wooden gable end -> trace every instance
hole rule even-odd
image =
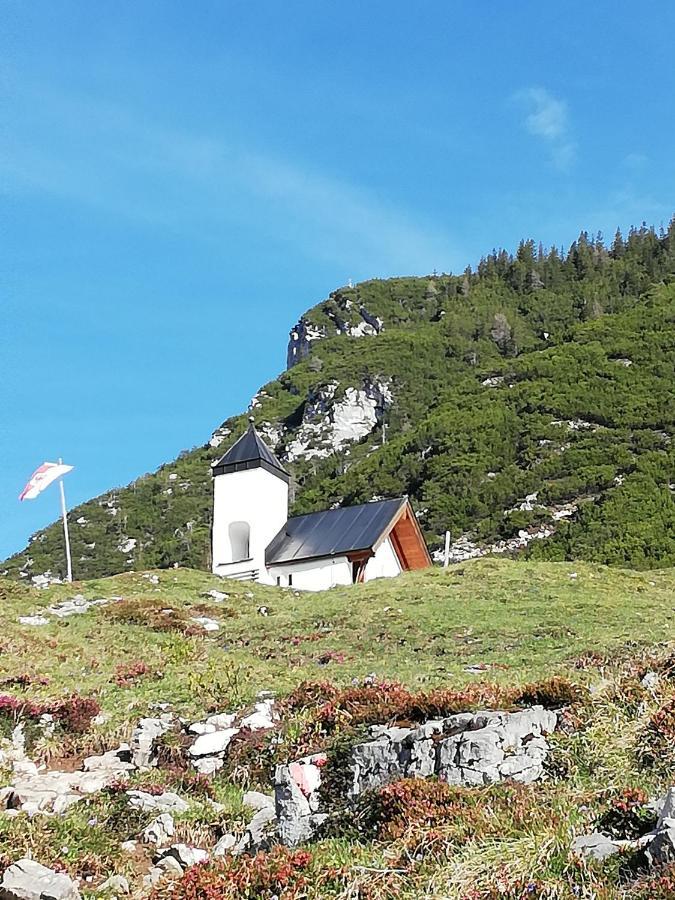
[[[425,541],[420,528],[410,504],[406,502],[389,535],[392,545],[403,570],[413,570],[427,568],[433,564]]]

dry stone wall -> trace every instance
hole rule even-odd
[[[525,783],[536,781],[542,776],[549,746],[546,738],[556,727],[558,714],[539,706],[516,712],[484,711],[458,714],[411,728],[376,726],[371,729],[372,739],[354,746],[347,766],[350,784],[348,797],[353,799],[363,792],[402,778],[423,778],[435,776],[453,785],[479,786],[509,779]],[[277,767],[275,778],[275,797],[280,840],[289,847],[308,840],[327,817],[329,810],[323,808],[320,795],[321,771],[327,760],[322,754]]]

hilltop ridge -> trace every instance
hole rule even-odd
[[[248,410],[221,423],[208,442],[123,488],[114,489],[69,512],[76,573],[87,578],[154,566],[210,566],[211,464],[243,431],[247,413],[254,413],[258,430],[293,474],[293,513],[408,493],[432,550],[438,548],[446,529],[453,535],[452,559],[459,560],[492,552],[556,559],[581,559],[642,569],[675,564],[675,453],[672,443],[675,408],[675,223],[663,232],[643,226],[607,245],[583,232],[566,253],[523,240],[515,254],[493,252],[462,274],[373,280],[337,290],[305,313],[290,333],[287,370],[256,392]],[[62,574],[62,538],[58,523],[36,533],[28,546],[1,567],[11,576],[46,581]]]

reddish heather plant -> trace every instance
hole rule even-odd
[[[629,787],[621,790],[611,798],[609,806],[599,819],[598,826],[600,830],[620,839],[635,839],[650,831],[655,825],[656,817],[653,811],[647,807],[648,799],[647,794],[642,789]]]
[[[0,680],[0,685],[5,686],[9,686],[26,687],[35,684],[45,686],[49,684],[50,680],[48,677],[39,675],[34,675],[30,673],[23,673],[7,677]]]
[[[375,791],[364,794],[359,803],[359,817],[364,826],[362,830],[373,833],[381,839],[395,840],[407,835],[416,843],[417,836],[423,833],[423,843],[427,843],[429,832],[439,828],[439,837],[446,843],[462,843],[476,833],[487,836],[507,828],[528,828],[546,814],[538,802],[531,786],[517,785],[497,785],[482,789],[452,786],[435,779],[402,779]]]
[[[219,862],[197,865],[188,869],[182,879],[170,888],[157,887],[151,895],[151,900],[162,900],[170,896],[171,900],[251,900],[275,896],[284,900],[297,900],[304,895],[308,883],[307,871],[312,859],[311,854],[303,850],[292,851],[283,847],[277,847],[269,852],[261,852],[251,857],[238,857]]]
[[[0,695],[0,716],[10,717],[16,720],[26,718],[36,720],[45,714],[51,714],[65,730],[74,733],[85,733],[89,728],[92,720],[101,710],[99,703],[94,698],[84,698],[78,695],[73,695],[66,699],[42,703],[29,701],[9,695]]]
[[[447,716],[474,708],[540,704],[550,708],[557,708],[575,703],[583,697],[581,688],[563,678],[557,677],[542,682],[530,684],[520,688],[509,688],[487,682],[477,682],[462,690],[438,689],[426,692],[412,692],[398,682],[380,681],[370,685],[351,686],[341,689],[327,682],[304,682],[286,700],[286,707],[292,711],[311,708],[316,710],[315,717],[325,732],[330,733],[340,725],[378,724],[392,721],[403,722],[407,721],[416,722],[431,718]]]
[[[671,766],[673,759],[673,748],[675,740],[675,698],[671,698],[654,713],[638,738],[637,755],[640,763],[645,766],[655,767],[661,765]]]
[[[115,674],[115,683],[120,687],[128,687],[134,684],[138,680],[143,677],[153,674],[152,669],[141,659],[129,664],[120,664],[116,667]],[[156,675],[162,676],[158,673],[154,673]]]
[[[662,868],[656,873],[643,876],[634,883],[628,896],[633,900],[671,900],[675,895],[675,863]]]

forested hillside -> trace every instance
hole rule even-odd
[[[462,274],[375,280],[340,289],[304,315],[291,334],[288,371],[264,386],[251,401],[256,424],[293,474],[294,512],[408,493],[432,548],[439,548],[445,530],[452,532],[454,559],[491,552],[525,553],[540,559],[576,559],[641,568],[675,565],[675,451],[672,440],[675,411],[675,219],[666,232],[642,227],[610,242],[583,233],[567,252],[522,241],[515,255],[494,251]],[[76,577],[93,577],[150,566],[208,566],[211,501],[210,466],[243,430],[248,412],[224,422],[210,442],[124,488],[114,490],[70,512]],[[62,533],[57,523],[34,536],[28,548],[2,566],[12,575],[61,574],[63,567]]]

